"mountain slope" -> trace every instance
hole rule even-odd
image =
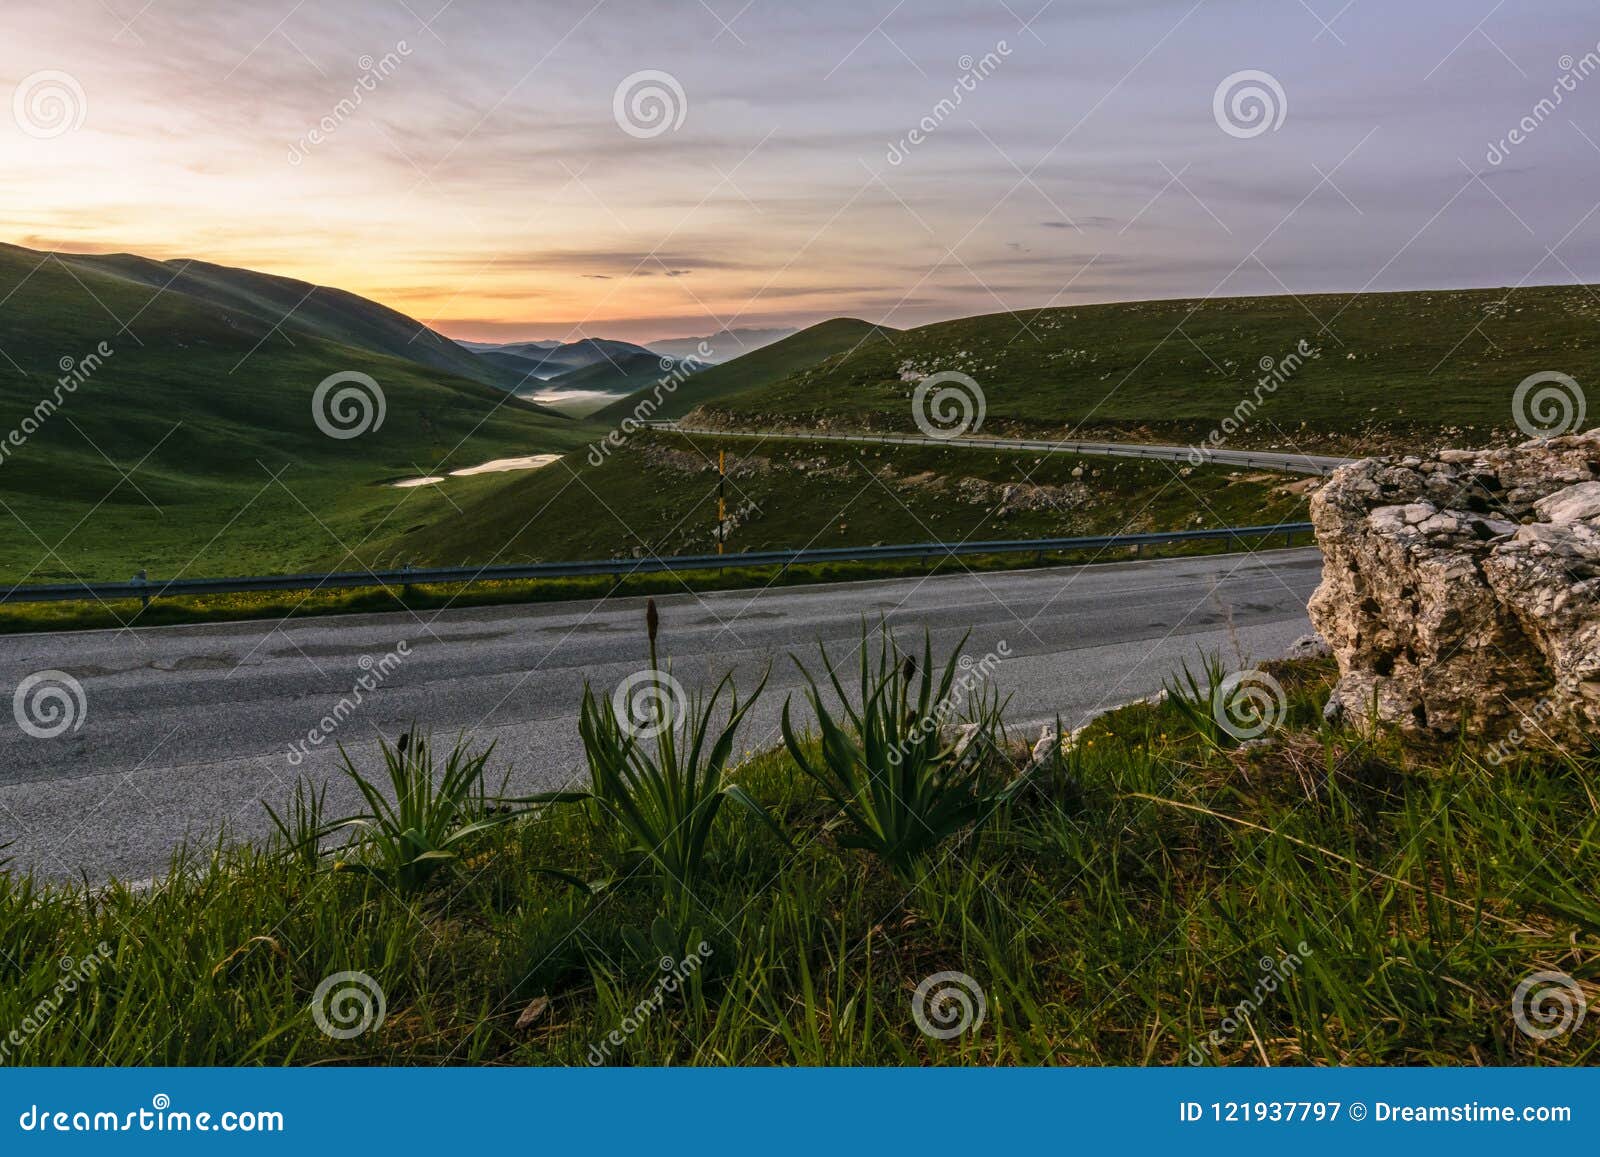
[[[56,258],[74,270],[124,278],[154,289],[191,296],[230,311],[240,311],[289,331],[416,362],[485,384],[507,385],[509,375],[420,322],[380,304],[347,291],[265,273],[193,260],[157,261],[129,254],[94,255],[60,254]]]
[[[686,378],[698,368],[692,363],[681,363],[672,358],[649,353],[640,353],[575,369],[539,383],[532,383],[518,394],[555,411],[582,418],[636,391],[645,390],[654,391],[658,385],[678,375]]]
[[[1600,379],[1600,348],[1594,342],[1600,299],[1588,286],[1516,289],[1137,302],[976,317],[916,328],[753,390],[712,400],[736,424],[817,423],[913,430],[913,375],[957,371],[971,376],[983,391],[987,430],[1071,430],[1136,440],[1198,442],[1232,418],[1227,444],[1355,450],[1450,440],[1457,446],[1498,434],[1520,437],[1512,400],[1519,383],[1538,372],[1559,371],[1590,387]]]
[[[671,375],[681,364],[675,359],[651,353],[630,354],[614,361],[598,362],[561,374],[544,382],[545,388],[596,391],[623,395],[654,385],[659,379]]]
[[[642,356],[655,357],[649,350],[631,343],[607,339],[585,339],[573,343],[553,344],[536,342],[512,343],[504,346],[481,349],[477,356],[514,375],[515,379],[510,383],[513,388],[531,384],[530,379],[545,379],[594,365],[615,365],[623,359]]]
[[[694,357],[711,364],[719,364],[758,350],[794,334],[796,330],[792,327],[782,328],[741,328],[733,330],[722,330],[709,336],[669,339],[648,342],[648,348],[661,355],[682,358]]]
[[[887,336],[899,332],[856,319],[838,318],[815,325],[791,336],[726,363],[707,368],[680,384],[650,416],[657,418],[679,418],[698,405],[716,403],[732,395],[763,387],[800,371],[859,348],[880,346]],[[592,417],[597,421],[615,422],[632,415],[638,403],[654,386],[597,411]]]
[[[566,372],[571,368],[567,363],[553,360],[549,356],[541,354],[528,355],[501,350],[486,350],[479,353],[478,357],[504,371],[506,386],[514,390],[533,384],[557,373]]]
[[[374,546],[376,562],[454,565],[493,555],[505,562],[623,557],[636,552],[664,555],[713,553],[717,545],[718,449],[727,449],[726,504],[733,520],[726,544],[729,552],[918,541],[1046,537],[1170,529],[1205,525],[1267,523],[1304,518],[1305,493],[1270,475],[1242,476],[1228,467],[1207,466],[1190,471],[1184,487],[1173,486],[1171,464],[1052,455],[1038,465],[1027,455],[916,446],[852,447],[826,443],[710,442],[702,438],[652,432],[636,434],[596,464],[577,454],[546,470],[512,477],[499,490],[471,491],[449,480],[457,504],[423,533]],[[1036,501],[1013,502],[1025,472]]]
[[[12,247],[0,247],[0,522],[0,577],[13,581],[123,578],[143,566],[153,575],[246,573],[301,568],[336,559],[366,536],[410,526],[446,501],[425,491],[395,491],[387,482],[506,456],[565,451],[585,441],[582,429],[484,384],[301,332],[292,336],[250,312],[184,293],[153,289],[140,277]],[[383,420],[357,437],[340,439],[323,432],[351,426],[329,418],[331,392],[315,407],[317,388],[329,375],[354,371],[372,376],[382,394]],[[361,423],[352,396],[347,416]]]

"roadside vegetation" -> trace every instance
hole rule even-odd
[[[351,590],[295,591],[161,598],[143,607],[138,599],[0,604],[0,634],[297,618],[339,614],[371,614],[407,611],[422,613],[450,609],[725,590],[736,590],[1065,566],[1102,565],[1145,559],[1207,555],[1235,551],[1256,552],[1309,545],[1307,533],[1274,533],[1235,540],[1218,539],[1109,550],[1055,551],[918,559],[697,570],[521,581],[485,581],[468,584],[431,584]]]
[[[1006,733],[999,705],[976,691],[948,711],[954,657],[874,636],[849,710],[825,698],[822,736],[789,733],[786,748],[736,760],[738,709],[711,711],[719,693],[634,718],[597,687],[583,709],[593,790],[533,799],[496,798],[493,753],[412,732],[385,752],[384,766],[350,766],[371,792],[366,816],[329,817],[310,787],[278,812],[279,836],[270,846],[191,846],[153,886],[52,885],[0,872],[0,1025],[18,1026],[4,1059],[17,1064],[1412,1064],[1572,1064],[1600,1059],[1594,1023],[1542,1041],[1517,1029],[1511,997],[1528,974],[1560,969],[1596,998],[1600,905],[1587,882],[1600,872],[1600,755],[1523,750],[1503,761],[1471,739],[1445,749],[1415,747],[1390,734],[1369,740],[1321,721],[1329,664],[1275,664],[1286,699],[1266,744],[1225,741],[1208,725],[1220,670],[1201,664],[1167,701],[1116,711],[1064,745]],[[799,654],[823,687],[860,662]],[[665,674],[651,623],[651,672]]]
[[[342,499],[352,524],[324,528],[288,489],[270,488],[255,501],[261,523],[241,518],[237,534],[289,536],[296,518],[316,529],[289,554],[204,556],[182,571],[187,576],[395,569],[407,564],[445,566],[713,554],[717,547],[717,452],[726,447],[726,552],[1081,536],[1304,522],[1313,479],[1246,469],[1121,459],[897,446],[855,448],[826,443],[731,443],[671,434],[640,434],[596,468],[577,455],[533,473],[452,478],[438,488],[364,488],[364,497]],[[145,607],[135,600],[0,604],[0,633],[458,607],[810,583],[1125,560],[1131,553],[1119,550],[808,565],[455,585],[162,598]],[[1142,548],[1142,558],[1287,545],[1281,534],[1234,544],[1221,540]],[[108,553],[80,576],[129,578],[131,557],[117,570]],[[105,552],[134,550],[132,538],[94,536]],[[27,582],[60,581],[69,577],[43,565]],[[181,563],[147,569],[152,582],[177,574]]]

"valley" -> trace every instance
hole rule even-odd
[[[1132,303],[975,318],[900,331],[842,317],[787,335],[717,365],[606,339],[458,345],[417,321],[350,293],[203,263],[43,253],[0,247],[0,343],[15,371],[0,377],[0,417],[27,434],[0,459],[0,503],[13,531],[0,538],[0,577],[13,583],[246,574],[407,565],[456,565],[701,553],[717,548],[717,454],[727,454],[725,548],[733,551],[997,537],[1053,536],[1257,524],[1304,518],[1306,487],[1291,478],[1222,461],[1197,465],[945,446],[860,446],[636,431],[598,454],[636,421],[691,417],[696,428],[915,431],[917,379],[956,370],[980,391],[982,436],[1080,437],[1091,431],[1113,442],[1198,441],[1230,414],[1264,368],[1258,350],[1304,351],[1226,445],[1312,452],[1516,437],[1508,397],[1520,374],[1557,357],[1580,368],[1596,305],[1583,288],[1378,295],[1372,297]],[[1308,311],[1338,320],[1313,347]],[[524,459],[541,469],[487,469],[485,464]]]

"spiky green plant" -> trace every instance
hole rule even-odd
[[[976,829],[1021,786],[1020,778],[1008,786],[1000,701],[992,689],[978,688],[968,704],[952,696],[965,636],[940,669],[935,668],[930,638],[925,635],[921,664],[899,653],[885,624],[875,662],[864,630],[860,651],[858,709],[854,706],[825,648],[819,644],[822,664],[843,708],[844,723],[837,720],[824,702],[820,683],[796,657],[820,731],[820,756],[814,759],[794,729],[788,701],[781,717],[784,740],[794,761],[840,811],[850,830],[838,843],[871,851],[901,877],[912,878],[933,850],[965,829]],[[961,738],[951,738],[951,722],[964,722]]]
[[[1199,659],[1200,671],[1196,673],[1185,660],[1179,674],[1164,683],[1167,700],[1200,739],[1215,750],[1226,751],[1240,746],[1243,740],[1227,723],[1232,716],[1225,699],[1231,672],[1220,656],[1213,652],[1202,652]],[[1249,715],[1251,705],[1248,695],[1236,697],[1241,722],[1254,724],[1257,718]]]
[[[407,732],[393,746],[380,739],[388,790],[362,773],[341,746],[345,774],[352,780],[368,805],[367,812],[328,824],[323,834],[349,829],[356,834],[351,846],[366,854],[360,859],[343,858],[335,865],[339,870],[372,874],[405,895],[422,889],[441,868],[458,860],[465,844],[476,836],[510,820],[528,810],[506,807],[494,811],[484,783],[485,768],[495,744],[474,755],[463,738],[449,751],[442,772],[437,772],[430,739]]]
[[[584,686],[579,727],[593,786],[586,792],[566,793],[561,798],[590,800],[625,836],[633,851],[646,857],[659,871],[670,913],[686,912],[711,850],[713,832],[723,803],[730,799],[766,824],[781,839],[786,839],[774,819],[727,774],[738,727],[765,688],[765,675],[749,699],[741,702],[731,674],[724,676],[709,696],[681,696],[669,670],[660,665],[657,647],[659,617],[653,599],[647,603],[648,681],[659,693],[655,716],[646,719],[622,718],[612,699]],[[712,726],[726,689],[732,696],[725,724],[713,734]]]
[[[281,814],[268,803],[263,804],[276,831],[278,849],[299,861],[307,868],[317,868],[323,853],[322,843],[330,828],[324,818],[327,787],[325,783],[319,787],[305,777],[296,780],[294,789]]]

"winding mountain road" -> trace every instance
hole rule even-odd
[[[44,739],[25,730],[26,702],[0,713],[0,837],[15,865],[52,877],[145,879],[160,872],[185,836],[207,843],[223,825],[236,838],[258,837],[268,829],[261,801],[283,801],[297,775],[332,781],[331,810],[353,809],[354,795],[337,777],[337,742],[371,767],[377,735],[395,736],[415,720],[444,741],[462,731],[498,744],[494,764],[516,792],[558,787],[583,774],[575,717],[585,680],[607,693],[644,665],[643,604],[638,598],[542,605],[0,637],[0,689],[7,698],[39,673],[62,673],[83,688],[70,728]],[[740,739],[747,751],[775,745],[782,701],[801,686],[788,652],[814,655],[818,639],[847,659],[865,623],[885,616],[907,642],[929,629],[937,649],[962,648],[974,662],[1006,652],[993,671],[994,684],[1011,698],[1008,720],[1033,730],[1059,713],[1072,726],[1102,708],[1147,695],[1201,650],[1217,651],[1236,663],[1272,657],[1309,628],[1305,604],[1320,575],[1320,554],[1302,550],[660,597],[663,648],[683,685],[703,688],[730,667],[747,691],[770,662],[772,679]],[[354,706],[340,707],[363,677],[371,686]]]
[[[892,444],[1071,454],[1177,461],[1194,464],[1197,450],[1192,447],[1113,442],[1032,440],[964,436],[947,438],[910,435],[775,431],[738,431],[691,426],[673,420],[643,423],[656,430],[692,435],[725,438]],[[1204,452],[1206,462],[1322,476],[1354,459],[1277,451],[1216,448]]]

